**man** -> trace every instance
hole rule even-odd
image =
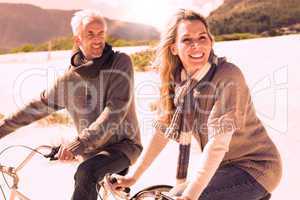
[[[78,132],[78,137],[69,144],[60,148],[58,158],[62,161],[67,161],[72,160],[76,157],[82,157],[83,161],[79,166],[75,174],[75,189],[72,198],[74,200],[97,200],[96,183],[103,178],[106,173],[117,173],[122,171],[135,162],[142,150],[140,139],[140,134],[135,110],[133,94],[133,70],[131,60],[126,54],[122,53],[114,52],[109,44],[105,43],[105,38],[107,30],[107,26],[102,16],[99,12],[90,10],[84,10],[75,13],[71,22],[74,39],[74,52],[71,58],[71,66],[63,75],[57,79],[53,87],[42,92],[40,99],[34,100],[12,115],[4,119],[0,124],[0,138],[4,137],[18,128],[27,125],[56,111],[65,108],[69,112],[74,122]]]

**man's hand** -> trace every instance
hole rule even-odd
[[[58,157],[59,160],[62,161],[73,161],[75,158],[72,152],[69,151],[65,148],[67,147],[61,146],[59,150]]]

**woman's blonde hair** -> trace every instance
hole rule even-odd
[[[160,95],[160,103],[162,107],[162,113],[159,120],[164,123],[169,124],[172,118],[175,107],[173,102],[174,96],[174,71],[177,67],[182,65],[180,60],[178,56],[172,54],[171,49],[171,45],[175,43],[177,34],[177,30],[179,23],[185,20],[198,20],[202,22],[206,28],[208,33],[209,38],[214,41],[212,34],[209,32],[208,25],[205,18],[201,15],[191,10],[184,9],[180,9],[172,17],[163,33],[161,35],[161,39],[157,51],[156,61],[153,63],[159,63],[160,75],[161,82]]]

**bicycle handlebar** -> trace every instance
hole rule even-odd
[[[51,150],[50,154],[44,155],[45,154],[41,154],[46,158],[50,158],[50,162],[51,160],[55,160],[55,155],[57,154],[60,147],[61,146],[57,147],[54,147],[46,145],[42,145],[38,147],[31,151],[31,152],[23,161],[17,168],[16,166],[16,172],[22,169],[32,158],[36,153],[40,153],[40,150],[45,149],[49,149]]]
[[[50,160],[55,160],[55,155],[57,154],[60,147],[53,147],[45,145],[43,145],[33,149],[31,149],[31,151],[20,164],[16,167],[9,167],[1,165],[0,166],[0,172],[4,173],[12,177],[13,179],[13,187],[16,188],[18,188],[17,187],[19,180],[17,173],[19,171],[31,160],[34,155],[38,153],[42,154],[45,158],[50,158]],[[49,149],[51,150],[50,154],[44,155],[39,151],[43,149]]]
[[[60,146],[54,147],[49,146],[45,145],[42,145],[32,150],[29,155],[27,155],[25,159],[16,167],[8,167],[0,165],[0,171],[5,172],[9,173],[7,174],[16,173],[22,169],[32,158],[36,153],[40,153],[39,151],[43,149],[49,149],[52,151],[48,154],[45,154],[45,155],[41,153],[45,158],[49,158],[50,161],[57,160],[56,154],[57,154],[60,148]]]

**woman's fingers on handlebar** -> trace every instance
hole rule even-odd
[[[192,200],[188,197],[184,196],[178,196],[180,197],[174,196],[176,197],[172,196],[171,197],[172,199],[177,200]]]

